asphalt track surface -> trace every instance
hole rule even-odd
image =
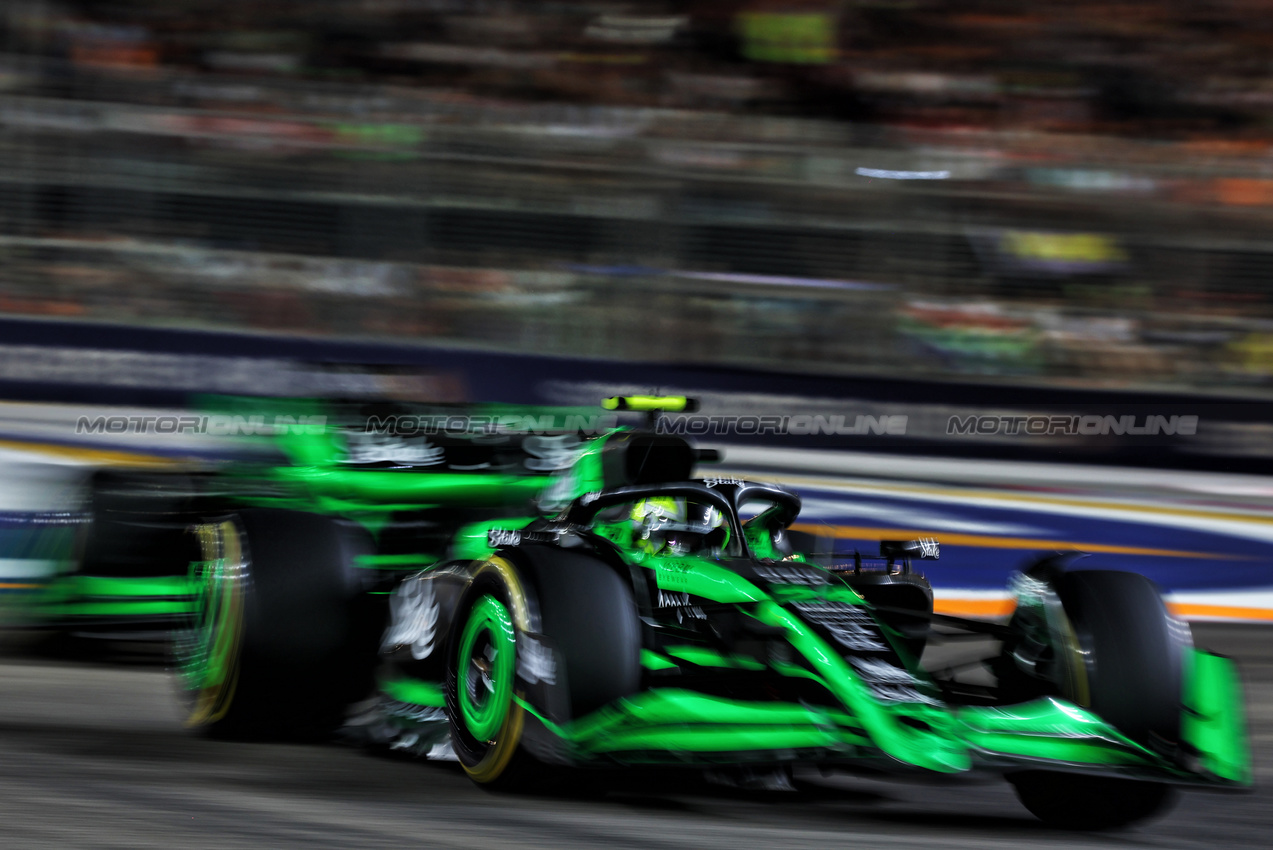
[[[584,797],[491,794],[473,786],[454,764],[390,758],[336,743],[311,745],[224,743],[195,738],[181,727],[170,681],[158,657],[133,648],[130,655],[92,659],[56,657],[34,651],[31,636],[6,635],[0,643],[0,848],[505,848],[672,848],[981,847],[1269,847],[1273,827],[1273,633],[1264,626],[1203,624],[1195,627],[1196,643],[1239,659],[1246,688],[1250,729],[1256,757],[1257,788],[1252,794],[1185,793],[1166,817],[1129,831],[1090,835],[1050,831],[1019,807],[1006,783],[922,785],[848,778],[802,777],[796,791],[755,792],[710,786],[686,774],[603,789]]]

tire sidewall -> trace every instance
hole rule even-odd
[[[382,624],[370,607],[352,560],[371,546],[364,533],[331,517],[286,510],[250,509],[210,519],[196,527],[196,535],[210,524],[220,529],[225,541],[233,538],[240,554],[233,579],[240,603],[234,617],[215,624],[220,631],[233,630],[234,657],[225,661],[234,667],[233,684],[218,712],[188,713],[186,724],[218,736],[257,738],[318,738],[330,733],[343,719],[345,706],[371,691]],[[181,681],[189,705],[188,682]],[[183,661],[178,643],[176,661]]]
[[[1108,570],[1078,570],[1065,573],[1056,583],[1057,593],[1085,659],[1091,709],[1133,740],[1164,752],[1172,749],[1179,742],[1187,627],[1171,618],[1156,586],[1148,579],[1136,573]]]

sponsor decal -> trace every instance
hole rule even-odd
[[[523,443],[523,450],[529,455],[524,462],[525,467],[532,472],[550,472],[555,473],[550,484],[545,488],[537,501],[542,511],[555,511],[564,509],[574,497],[578,486],[574,465],[584,451],[584,446],[578,438],[572,434],[554,436],[535,436],[527,438]]]
[[[869,612],[860,606],[837,602],[794,602],[794,606],[808,622],[824,627],[841,646],[855,652],[888,652],[889,647]]]
[[[941,705],[940,701],[919,689],[920,682],[905,668],[880,658],[865,658],[853,657],[848,661],[861,679],[869,686],[876,697],[886,701],[920,703],[932,705]]]
[[[668,591],[660,589],[657,604],[658,608],[671,610],[675,613],[678,623],[684,623],[687,619],[703,620],[707,619],[705,612],[698,605],[693,605],[689,594],[681,591]]]
[[[876,658],[864,658],[854,657],[849,659],[851,665],[861,677],[865,680],[881,684],[895,684],[912,685],[916,683],[914,676],[904,668],[891,664],[887,661]]]
[[[852,652],[846,659],[857,675],[879,700],[940,705],[940,701],[924,691],[923,683],[900,664],[875,620],[864,606],[825,601],[821,602],[795,603],[794,607],[809,621],[825,628],[840,645]],[[865,658],[858,653],[871,653]]]
[[[658,597],[658,607],[667,608],[686,606],[690,604],[690,597],[687,592],[679,591],[669,591],[660,589]]]
[[[345,462],[350,464],[393,463],[412,466],[431,466],[443,464],[445,458],[443,449],[433,444],[425,438],[404,438],[383,433],[350,431],[347,435]]]
[[[825,572],[815,567],[801,566],[790,563],[765,564],[761,563],[753,566],[753,572],[764,581],[773,584],[790,584],[814,586],[828,583],[829,577]]]
[[[495,549],[507,546],[515,546],[525,544],[559,544],[565,529],[561,528],[548,530],[534,531],[507,529],[497,529],[488,529],[487,536],[488,547]]]
[[[523,462],[528,470],[536,472],[550,472],[570,469],[578,458],[582,448],[582,442],[572,433],[554,436],[532,436],[523,441],[522,448],[530,456]]]
[[[921,559],[939,559],[940,551],[940,545],[936,539],[932,538],[922,538],[917,541],[920,547],[920,555]]]
[[[693,569],[690,564],[679,561],[661,561],[656,564],[656,581],[659,588],[684,586],[688,584],[688,575]]]
[[[520,531],[511,529],[497,528],[488,529],[487,538],[489,547],[494,549],[509,546],[516,546],[520,544],[522,540],[522,535]]]

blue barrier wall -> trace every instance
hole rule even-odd
[[[1273,473],[1273,403],[1242,398],[1118,390],[787,373],[687,364],[618,362],[380,342],[6,318],[0,320],[0,398],[34,401],[182,406],[195,394],[212,392],[275,395],[374,395],[385,374],[408,376],[435,398],[520,403],[591,403],[597,396],[620,391],[685,391],[707,398],[704,412],[759,415],[820,414],[906,416],[909,422],[905,435],[709,435],[722,442],[779,440],[783,445],[945,455],[1208,469]],[[1129,438],[999,437],[952,435],[945,426],[950,417],[1000,414],[1124,416],[1198,416],[1197,434]]]

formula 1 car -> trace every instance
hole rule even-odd
[[[790,529],[800,509],[800,497],[775,485],[729,478],[693,478],[701,454],[680,437],[619,428],[577,446],[572,462],[535,493],[540,510],[515,519],[510,513],[451,526],[441,559],[429,524],[355,522],[346,501],[327,511],[230,504],[195,525],[200,557],[191,565],[198,611],[175,644],[189,725],[211,734],[236,737],[298,737],[331,733],[374,687],[372,740],[423,754],[451,749],[473,781],[492,788],[517,788],[554,773],[632,766],[725,770],[809,766],[864,773],[956,778],[988,773],[1005,776],[1027,808],[1048,823],[1073,828],[1112,828],[1161,812],[1178,785],[1240,790],[1252,777],[1238,682],[1232,662],[1193,647],[1187,625],[1170,618],[1154,585],[1137,574],[1076,567],[1072,554],[1043,557],[1015,578],[1016,613],[1004,624],[934,615],[931,588],[912,562],[938,557],[936,541],[884,541],[879,560],[856,556],[820,563],[808,538]],[[991,647],[979,662],[990,677],[979,685],[922,663],[928,649],[959,634],[980,635]],[[440,497],[403,466],[367,484],[403,514]],[[630,399],[611,406],[656,408],[667,400]],[[384,565],[404,566],[387,581]]]
[[[381,556],[361,563],[370,572],[393,576],[430,563],[445,549],[459,524],[487,517],[525,514],[530,500],[542,497],[581,439],[613,428],[615,413],[579,408],[464,404],[209,397],[190,415],[149,417],[204,425],[223,436],[205,441],[217,449],[198,456],[127,456],[87,473],[66,505],[21,517],[21,540],[3,553],[38,567],[38,575],[0,589],[0,625],[33,627],[67,634],[160,639],[196,611],[188,565],[199,558],[199,536],[190,534],[191,525],[228,507],[275,507],[349,518],[375,531]],[[393,548],[408,539],[407,550]]]

